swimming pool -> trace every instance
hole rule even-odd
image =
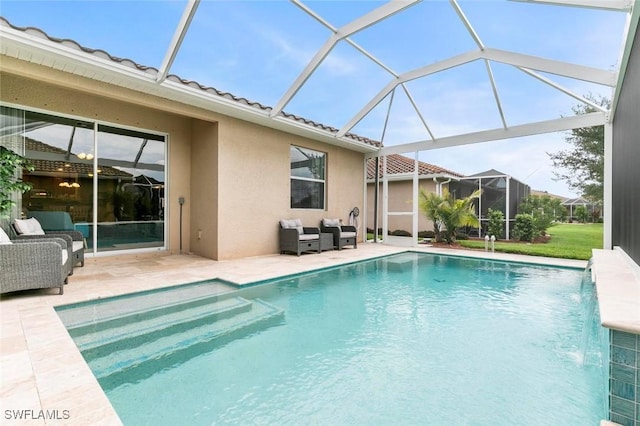
[[[125,424],[475,424],[545,424],[594,425],[606,416],[604,361],[607,355],[598,337],[599,325],[591,285],[581,286],[583,271],[413,253],[402,254],[283,279],[220,296],[209,295],[206,282],[173,289],[61,307],[57,311]]]

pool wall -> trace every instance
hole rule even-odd
[[[640,268],[620,249],[613,250],[594,250],[592,273],[595,282],[602,326],[609,329],[610,354],[609,365],[609,420],[624,426],[640,426]]]
[[[640,335],[617,330],[610,330],[610,420],[623,425],[631,425],[636,426],[640,420]]]

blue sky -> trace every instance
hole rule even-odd
[[[202,1],[170,73],[273,107],[329,36],[330,31],[289,1]],[[459,0],[459,4],[485,46],[611,70],[617,66],[625,19],[623,13],[495,0]],[[128,58],[144,65],[159,67],[187,1],[57,1],[1,0],[0,14],[16,26],[35,26],[54,37],[72,39],[87,47],[104,50],[115,56]],[[353,40],[398,74],[478,48],[447,0],[424,1],[352,36]],[[345,42],[339,43],[284,110],[340,129],[393,77]],[[408,88],[436,138],[502,126],[484,63],[478,61],[407,83]],[[576,196],[563,182],[553,182],[551,162],[545,153],[567,148],[563,133],[531,137],[422,152],[420,159],[469,175],[493,167],[526,182],[535,188],[567,196]],[[569,116],[576,101],[508,65],[491,63],[508,125]],[[383,143],[391,145],[430,138],[404,93],[399,90],[394,98]],[[336,28],[382,5],[383,2],[365,1],[309,1],[303,3]],[[380,140],[390,99],[385,100],[353,129],[354,133]],[[544,75],[580,95],[590,93],[611,97],[610,88],[550,75]]]

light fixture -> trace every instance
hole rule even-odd
[[[89,153],[84,153],[82,152],[77,154],[77,157],[82,160],[91,160],[94,158],[93,154]]]
[[[71,184],[70,186],[69,182],[64,181],[58,184],[60,185],[58,186],[63,187],[71,187]]]

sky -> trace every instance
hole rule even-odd
[[[169,73],[269,106],[275,106],[332,32],[294,3],[288,1],[202,0]],[[339,42],[283,110],[339,129],[348,122],[394,77],[389,71],[401,74],[478,48],[449,1],[425,0],[353,35],[349,39],[385,65],[385,70],[344,40]],[[502,0],[458,0],[458,4],[485,46],[608,70],[617,70],[626,17],[624,13]],[[114,1],[72,0],[1,0],[0,14],[15,26],[39,28],[52,37],[73,40],[86,47],[103,50],[114,56],[130,59],[142,65],[160,67],[187,1],[183,0]],[[405,85],[435,138],[503,127],[484,61],[477,61],[409,82]],[[563,182],[553,181],[553,166],[547,154],[570,148],[565,132],[421,152],[419,159],[467,175],[495,168],[540,190],[568,197],[579,196]],[[514,125],[569,116],[578,101],[509,65],[490,62],[507,124]],[[387,97],[350,131],[380,141],[386,146],[431,139],[405,92],[400,87],[392,97]],[[303,1],[304,5],[336,29],[384,4],[378,1],[323,1]],[[540,73],[579,95],[612,96],[612,88]]]

